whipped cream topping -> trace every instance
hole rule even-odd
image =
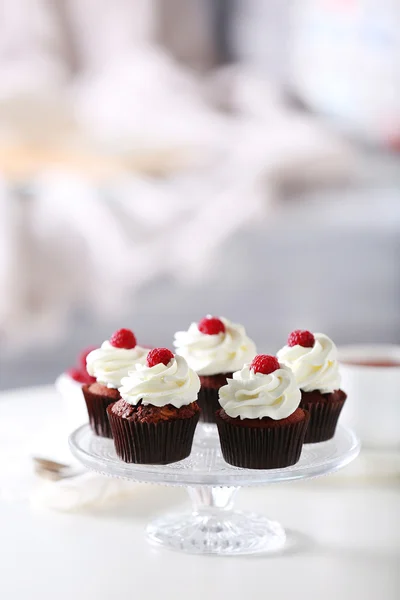
[[[97,382],[111,388],[118,388],[121,384],[121,379],[126,376],[134,367],[136,363],[145,363],[149,350],[137,345],[131,349],[118,348],[113,346],[108,340],[103,342],[101,347],[89,353],[86,360],[88,373],[96,378]]]
[[[170,404],[178,408],[196,401],[200,386],[200,380],[198,376],[188,365],[184,358],[176,356],[166,365],[160,363],[152,367],[138,363],[128,376],[123,378],[119,389],[122,399],[132,405],[137,405],[141,399],[144,406],[149,404],[160,407]]]
[[[312,348],[296,345],[292,347],[285,345],[277,354],[278,360],[292,369],[298,385],[300,389],[307,392],[317,390],[323,393],[330,393],[340,388],[341,381],[339,371],[337,356],[337,348],[333,341],[327,336],[321,333],[314,333],[315,342]]]
[[[243,419],[259,419],[267,417],[277,420],[287,418],[298,408],[301,398],[301,393],[291,370],[282,364],[280,368],[269,374],[257,373],[250,369],[250,365],[245,365],[241,370],[234,373],[232,379],[228,379],[228,383],[219,389],[219,401],[222,407],[229,416],[233,418],[239,417]]]
[[[256,354],[256,347],[254,343],[247,335],[242,325],[233,323],[224,317],[219,317],[225,327],[225,332],[213,335],[203,334],[198,328],[197,323],[192,323],[187,331],[176,332],[174,344],[177,354],[183,356],[191,368],[201,375],[213,375],[233,372],[242,368],[244,364],[250,362]]]

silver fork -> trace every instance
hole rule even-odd
[[[80,468],[48,459],[35,456],[32,458],[34,465],[34,470],[37,475],[43,478],[54,481],[74,477],[83,473],[84,471]]]

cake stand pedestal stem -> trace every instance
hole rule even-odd
[[[238,487],[223,487],[201,486],[187,488],[192,504],[195,513],[210,512],[216,513],[220,510],[231,510],[233,507],[234,499],[239,489]]]

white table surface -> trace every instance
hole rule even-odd
[[[26,500],[0,501],[0,597],[6,600],[59,600],[75,598],[79,600],[181,599],[227,598],[231,600],[263,598],[330,599],[394,600],[400,598],[400,486],[395,480],[367,481],[350,477],[358,470],[348,466],[347,471],[317,480],[281,484],[261,489],[241,490],[237,505],[279,519],[287,528],[292,545],[286,554],[271,558],[258,556],[226,558],[180,554],[150,546],[144,536],[145,525],[157,513],[186,506],[185,489],[138,484],[137,495],[107,507],[79,513],[60,513],[44,509],[32,509]],[[45,415],[59,415],[58,400],[52,388],[47,387],[0,393],[0,420],[15,413],[23,416],[27,405]]]

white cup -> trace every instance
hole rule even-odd
[[[364,445],[372,448],[393,449],[400,450],[400,346],[377,344],[375,345],[361,345],[343,346],[339,348],[340,371],[342,378],[341,388],[347,393],[348,397],[341,416],[341,421],[354,429]],[[385,361],[399,363],[392,366],[376,366],[361,363],[377,363]]]
[[[71,378],[67,373],[62,373],[57,379],[55,383],[56,388],[61,396],[64,422],[68,435],[82,425],[88,423],[89,420],[86,405],[82,391],[82,384]]]

